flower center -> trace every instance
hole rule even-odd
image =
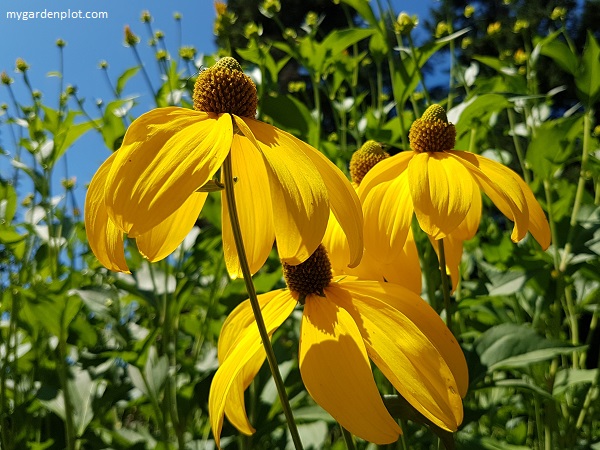
[[[358,185],[360,184],[362,180],[369,170],[379,162],[389,157],[391,155],[384,151],[380,143],[372,140],[368,140],[356,151],[352,155],[349,166],[352,181]]]
[[[324,296],[324,288],[328,286],[332,279],[331,264],[324,245],[320,245],[306,261],[294,266],[283,262],[283,276],[290,291],[300,294],[299,302],[303,303],[306,296],[312,294]]]
[[[232,57],[224,57],[210,68],[203,71],[199,74],[195,84],[193,97],[194,109],[200,111],[218,113],[229,113],[244,117],[255,118],[258,100],[256,87],[253,81],[243,73],[240,64]]]
[[[410,148],[416,152],[434,152],[454,149],[456,138],[456,131],[454,125],[448,121],[445,111],[441,106],[434,104],[427,109],[421,118],[412,123],[409,133]]]

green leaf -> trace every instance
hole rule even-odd
[[[105,110],[102,120],[103,124],[101,131],[106,146],[112,151],[116,151],[120,146],[126,130],[122,117],[117,116],[115,113],[118,109],[122,107],[131,100],[125,99],[121,99],[119,100],[115,100],[107,104]]]
[[[562,41],[555,39],[541,43],[541,54],[550,58],[563,70],[572,75],[576,75],[579,63],[577,56],[573,53],[568,45]]]
[[[0,224],[10,224],[12,221],[16,212],[17,206],[17,195],[14,187],[7,182],[0,179]]]
[[[557,372],[553,386],[553,396],[562,396],[570,389],[581,384],[589,384],[594,383],[598,375],[599,369],[592,369],[588,370],[582,369],[572,369],[568,368],[560,370]]]
[[[298,137],[311,141],[310,137],[316,133],[316,127],[310,111],[302,102],[290,95],[270,95],[262,98],[262,112],[273,120],[275,125],[293,134]]]
[[[118,96],[120,96],[128,80],[133,76],[140,70],[140,66],[135,66],[125,70],[118,78],[116,83],[115,90]]]
[[[134,386],[155,402],[158,402],[161,389],[167,378],[169,366],[166,354],[158,358],[155,347],[150,347],[147,358],[145,363],[143,372],[137,367],[133,365],[128,365],[128,372]]]
[[[529,145],[526,154],[526,159],[533,171],[542,178],[549,178],[570,158],[573,151],[576,140],[583,127],[583,116],[573,116],[573,117],[550,120],[543,123],[537,128],[536,132]]]
[[[488,367],[488,372],[498,369],[503,369],[525,367],[538,362],[545,361],[564,354],[568,354],[579,349],[561,341],[547,339],[539,334],[532,328],[523,324],[504,323],[496,326],[483,333],[474,343],[474,347],[482,363]]]
[[[600,97],[600,47],[593,34],[588,30],[587,39],[581,60],[582,65],[581,70],[575,78],[575,83],[577,88],[578,96],[587,107],[591,107],[597,102]]]
[[[512,103],[503,96],[498,94],[484,94],[479,96],[475,96],[460,106],[465,106],[459,116],[459,118],[455,124],[456,128],[461,131],[470,129],[475,127],[482,123],[486,122],[492,114],[503,110],[512,107]]]
[[[340,0],[344,3],[350,6],[356,10],[372,27],[376,29],[381,33],[382,31],[379,26],[379,22],[376,17],[371,7],[369,2],[364,0]]]

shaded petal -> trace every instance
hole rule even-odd
[[[234,188],[236,197],[236,207],[246,254],[252,274],[256,273],[264,264],[272,248],[275,237],[271,199],[267,172],[261,154],[247,137],[236,134],[233,139],[231,149],[232,168],[233,176],[237,178]],[[237,253],[229,216],[229,209],[225,191],[222,190],[222,222],[223,244],[226,265],[231,278],[243,277]]]
[[[363,199],[364,227],[364,238],[366,251],[370,252],[380,258],[382,264],[389,264],[394,262],[398,253],[402,252],[410,229],[413,215],[413,207],[408,182],[408,172],[404,171],[390,181],[383,182],[373,187]],[[388,160],[384,160],[376,165],[373,170]]]
[[[424,333],[435,335],[446,332],[445,341],[456,341],[429,305],[413,293],[393,283],[381,283],[365,281],[357,282],[341,280],[337,285],[333,283],[325,290],[327,297],[347,311],[357,324],[371,359],[405,399],[422,414],[437,425],[450,431],[455,431],[463,418],[462,402],[454,375],[440,351]],[[409,299],[405,303],[414,303],[410,306],[426,316],[430,309],[437,317],[431,324],[421,319],[419,325],[423,326],[423,332],[416,323],[401,310],[391,305],[405,306],[398,298]],[[457,356],[462,354],[458,345]]]
[[[326,157],[314,148],[292,136],[289,136],[295,140],[299,148],[305,155],[309,157],[321,175],[328,190],[329,201],[330,207],[336,217],[337,221],[344,233],[349,245],[349,251],[350,257],[348,266],[352,267],[356,267],[361,259],[363,251],[363,222],[362,207],[355,190],[341,170],[336,166]]]
[[[316,249],[321,242],[326,228],[329,212],[328,192],[322,177],[312,161],[301,150],[292,136],[268,124],[250,118],[234,116],[236,123],[243,134],[251,140],[262,153],[269,179],[273,209],[274,225],[278,251],[283,262],[294,265],[304,262]]]
[[[242,392],[256,373],[259,359],[263,360],[258,355],[263,347],[255,321],[251,326],[247,326],[241,333],[234,347],[226,354],[225,359],[215,374],[211,384],[209,396],[209,414],[216,445],[220,447],[220,438],[225,410],[231,413],[233,418],[243,431],[248,431],[251,427],[244,413],[234,411],[234,408],[245,409]],[[267,331],[270,336],[292,312],[296,305],[296,301],[287,290],[279,290],[275,296],[268,295],[269,299],[265,304],[262,311]],[[253,376],[248,380],[249,375]]]
[[[478,229],[481,220],[482,202],[480,189],[472,176],[463,182],[473,182],[473,196],[470,208],[464,220],[451,234],[454,238],[464,240],[472,239],[475,235]]]
[[[374,187],[384,182],[393,180],[406,170],[411,159],[416,153],[412,151],[405,151],[385,159],[379,162],[369,170],[360,183],[358,190],[359,199],[363,202],[370,190]]]
[[[417,294],[420,294],[422,290],[422,277],[420,261],[413,233],[411,228],[409,228],[406,241],[402,251],[397,254],[395,261],[389,264],[383,265],[382,269],[383,277],[387,281],[399,284]]]
[[[344,428],[362,439],[379,444],[387,444],[397,440],[401,430],[385,408],[375,383],[363,341],[352,317],[326,298],[311,295],[306,298],[301,328],[299,360],[301,375],[307,390],[314,400],[333,416]],[[330,288],[325,288],[327,298]]]
[[[136,243],[140,253],[150,261],[155,262],[163,259],[169,255],[178,247],[188,234],[193,227],[198,217],[207,197],[208,193],[202,192],[195,192],[187,199],[182,206],[161,223],[150,230],[142,234],[136,238]]]
[[[327,250],[332,269],[337,274],[345,274],[350,260],[350,252],[347,239],[342,229],[333,212],[331,210],[326,230],[323,238],[322,243]]]
[[[446,152],[464,165],[499,210],[510,220],[514,222],[514,227],[510,238],[515,242],[522,239],[528,231],[529,223],[529,212],[527,202],[522,188],[513,176],[514,172],[499,163],[469,152],[453,151]]]
[[[443,152],[425,152],[414,156],[408,166],[409,185],[415,213],[421,227],[426,233],[437,239],[444,237],[455,229],[465,218],[470,207],[473,196],[473,183],[463,181],[471,176],[465,167]]]
[[[123,231],[117,228],[108,215],[105,205],[105,190],[107,175],[117,155],[116,151],[100,166],[90,182],[86,196],[84,211],[85,228],[90,248],[101,264],[110,270],[115,271],[130,273],[124,256],[124,240]]]
[[[176,211],[195,191],[209,180],[219,168],[230,150],[233,130],[230,115],[198,112],[182,108],[170,107],[155,109],[141,116],[131,124],[124,138],[123,144],[108,175],[106,201],[108,212],[115,223],[131,236],[136,237],[157,225]]]

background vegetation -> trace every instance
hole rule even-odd
[[[417,31],[426,25],[432,36],[413,40],[414,30],[386,5],[354,0],[302,2],[306,9],[291,14],[291,2],[244,3],[231,1],[229,7],[217,3],[215,30],[220,50],[200,63],[209,67],[218,56],[233,53],[258,82],[260,118],[311,142],[345,171],[352,152],[369,138],[385,143],[393,154],[406,148],[409,124],[433,101],[445,106],[458,131],[457,147],[500,160],[521,174],[534,191],[550,221],[554,244],[545,252],[530,238],[515,246],[510,240],[510,226],[487,201],[478,236],[466,244],[453,311],[455,332],[468,358],[471,383],[465,402],[465,419],[452,445],[463,449],[600,449],[599,351],[600,277],[600,150],[597,108],[600,97],[600,52],[597,21],[598,2],[586,1],[583,14],[575,14],[573,1],[550,1],[532,10],[525,1],[473,2],[467,10],[463,2],[442,2],[432,18],[417,25]],[[114,79],[107,76],[115,98],[88,111],[74,89],[63,85],[59,100],[37,90],[29,83],[27,62],[17,60],[15,80],[3,71],[1,81],[12,102],[1,106],[2,155],[12,169],[0,172],[0,448],[5,449],[204,449],[213,446],[207,418],[208,388],[217,366],[216,343],[222,320],[245,296],[244,284],[227,278],[221,249],[219,196],[210,197],[194,230],[173,257],[150,266],[131,245],[127,249],[132,275],[113,274],[101,267],[87,246],[80,208],[73,194],[74,180],[67,177],[56,191],[57,166],[65,163],[74,142],[85,133],[100,133],[108,149],[116,150],[132,117],[133,101],[123,95],[127,83],[147,86],[158,107],[175,104],[191,108],[191,92],[197,71],[195,48],[166,48],[164,36],[153,30],[151,17],[141,15],[153,36],[154,61],[141,61],[132,40],[132,67]],[[275,334],[274,344],[306,448],[345,448],[338,425],[305,393],[297,366],[298,316]],[[248,406],[257,434],[247,439],[225,425],[223,443],[226,448],[285,448],[291,446],[269,372],[265,367],[249,390]],[[443,310],[436,258],[425,235],[416,235],[424,273],[424,297],[439,311]],[[432,449],[440,447],[439,438],[415,417],[405,417],[403,440],[389,448]],[[259,293],[283,286],[276,253],[254,278]],[[143,65],[157,64],[161,75],[159,90],[154,90]],[[13,83],[25,84],[28,95],[17,99],[12,90]],[[391,387],[376,373],[382,393],[391,393]],[[357,448],[374,448],[359,441]]]

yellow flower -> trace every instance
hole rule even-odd
[[[362,279],[393,282],[401,285],[420,295],[422,286],[420,263],[417,250],[412,231],[408,231],[406,241],[401,251],[394,253],[391,259],[382,260],[378,254],[365,249],[360,264],[353,268],[348,267],[351,255],[347,240],[342,229],[332,213],[330,216],[327,229],[322,243],[329,252],[334,275],[352,275]],[[353,185],[357,189],[366,174],[378,163],[390,157],[377,142],[369,140],[353,154],[350,163],[350,173]]]
[[[439,105],[432,105],[411,127],[409,135],[411,151],[402,152],[377,164],[363,179],[358,191],[363,207],[365,222],[365,248],[375,253],[381,261],[390,260],[403,248],[414,214],[421,228],[434,240],[451,237],[443,243],[456,246],[449,258],[459,262],[462,251],[462,241],[472,238],[476,233],[481,217],[481,189],[485,192],[502,213],[515,224],[510,238],[516,242],[524,238],[528,230],[545,250],[550,244],[550,230],[545,215],[531,190],[519,175],[499,163],[469,152],[453,150],[455,142],[455,128],[447,119],[445,112]]]
[[[352,250],[351,264],[356,266],[362,255],[362,215],[357,195],[341,171],[317,150],[286,132],[255,119],[257,103],[256,87],[233,58],[227,57],[198,75],[193,98],[196,111],[177,107],[158,108],[142,115],[131,124],[125,135],[122,147],[104,162],[91,181],[86,199],[85,222],[90,247],[103,265],[112,270],[128,272],[124,252],[124,233],[135,239],[139,250],[149,261],[158,261],[173,252],[192,228],[203,206],[211,186],[219,186],[212,179],[230,154],[233,176],[237,178],[235,192],[242,235],[252,274],[264,264],[276,237],[280,257],[286,263],[297,264],[307,259],[322,241],[331,209],[342,225]],[[229,218],[229,206],[222,190],[222,232],[226,265],[232,277],[242,277]]]
[[[284,275],[289,288],[272,291],[258,297],[270,337],[293,311],[299,302],[304,304],[300,334],[299,359],[300,373],[308,393],[346,429],[360,438],[379,444],[395,442],[402,431],[385,408],[374,380],[369,359],[373,362],[401,395],[418,411],[438,426],[454,432],[463,420],[462,397],[466,394],[468,383],[468,370],[464,356],[454,337],[434,310],[419,296],[396,284],[361,280],[348,276],[332,279],[326,251],[322,246],[306,262],[296,266],[284,265]],[[264,362],[265,354],[249,302],[239,304],[225,321],[218,342],[219,367],[212,381],[209,397],[210,422],[217,445],[219,445],[224,416],[241,432],[248,435],[255,431],[247,418],[244,401],[244,393]]]

